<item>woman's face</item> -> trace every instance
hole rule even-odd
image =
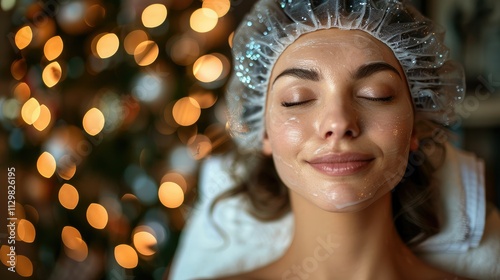
[[[325,210],[339,212],[361,210],[394,188],[403,176],[408,158],[414,122],[412,102],[403,71],[390,49],[367,33],[360,31],[331,29],[313,32],[302,36],[287,48],[278,59],[271,74],[265,114],[266,134],[263,144],[263,153],[272,155],[279,176],[289,189]]]

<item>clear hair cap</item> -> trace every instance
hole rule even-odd
[[[250,151],[261,148],[264,126],[264,112],[269,79],[274,65],[281,53],[301,35],[321,29],[339,28],[345,30],[361,30],[370,34],[388,46],[399,61],[406,75],[417,116],[446,125],[453,123],[456,119],[454,110],[455,104],[461,101],[465,93],[465,81],[463,69],[460,65],[448,59],[448,50],[444,43],[444,30],[422,15],[405,1],[385,0],[260,0],[243,20],[235,33],[233,41],[233,55],[234,71],[228,83],[226,98],[228,105],[228,123],[230,132],[241,149]]]

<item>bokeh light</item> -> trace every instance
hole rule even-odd
[[[202,6],[203,8],[207,8],[211,9],[216,12],[219,18],[222,17],[227,14],[231,6],[230,0],[204,0]]]
[[[183,97],[177,101],[174,105],[172,110],[172,114],[174,119],[179,125],[184,126],[189,126],[197,122],[201,114],[201,109],[198,103],[194,98],[188,97]]]
[[[170,52],[170,57],[176,64],[186,66],[191,64],[199,57],[200,51],[200,47],[198,41],[188,36],[183,36],[174,42],[171,47]]]
[[[60,65],[57,61],[54,61],[46,66],[43,71],[42,76],[43,81],[47,87],[51,88],[52,87],[56,85],[60,80],[62,76],[62,69]]]
[[[171,182],[165,182],[163,183],[162,183],[159,189],[158,194],[160,201],[165,207],[170,208],[176,208],[183,204],[184,198],[184,193],[182,189],[178,184]]]
[[[147,28],[154,28],[159,26],[166,20],[167,16],[167,8],[162,4],[152,4],[145,8],[142,13],[141,18],[143,25]]]
[[[185,174],[189,174],[195,171],[196,169],[197,163],[192,157],[188,148],[184,146],[176,146],[172,151],[169,157],[169,161],[168,161],[172,168],[172,169],[179,170],[179,172],[181,172]]]
[[[87,26],[92,27],[96,26],[99,23],[105,18],[106,12],[105,8],[98,4],[94,4],[87,9],[84,16],[84,22],[85,22]]]
[[[15,35],[14,40],[17,47],[17,48],[21,50],[27,47],[31,42],[33,38],[33,34],[32,30],[30,26],[23,26]]]
[[[79,238],[75,238],[74,241],[74,246],[73,248],[65,247],[64,250],[67,256],[76,261],[81,262],[82,262],[87,258],[88,254],[88,247],[86,243],[83,239]]]
[[[132,189],[134,193],[144,205],[151,205],[158,201],[157,194],[157,186],[155,182],[151,177],[145,174],[141,169],[136,176],[132,180]]]
[[[55,173],[56,167],[56,161],[54,157],[51,154],[47,152],[43,152],[39,157],[37,161],[37,167],[38,171],[43,177],[48,178],[53,177],[51,176]]]
[[[27,257],[23,255],[17,255],[16,264],[16,271],[19,275],[24,277],[28,277],[32,276],[33,272],[33,265],[30,259]]]
[[[190,150],[191,154],[191,155],[194,159],[198,160],[202,159],[208,155],[209,155],[212,150],[212,145],[211,141],[208,137],[204,135],[198,134],[190,139],[188,142],[188,146]]]
[[[86,260],[88,253],[88,247],[86,243],[83,239],[79,231],[75,228],[71,226],[65,226],[62,231],[61,236],[62,241],[65,246],[65,251],[66,255],[72,259],[80,262]]]
[[[6,266],[10,266],[11,265],[7,262],[10,261],[10,256],[7,254],[10,254],[10,246],[5,245],[1,245],[0,250],[0,259],[2,263]]]
[[[36,234],[35,228],[33,224],[29,221],[25,219],[20,219],[18,223],[18,227],[17,229],[18,235],[20,240],[27,243],[31,243],[34,242]]]
[[[139,43],[134,51],[134,58],[136,62],[139,66],[147,66],[153,63],[157,58],[159,54],[159,47],[154,41],[148,40],[140,43]]]
[[[47,59],[47,60],[51,61],[55,59],[60,56],[63,50],[64,46],[62,39],[60,36],[54,36],[47,41],[44,46],[44,54]]]
[[[138,29],[140,30],[135,30],[128,33],[124,40],[124,48],[127,53],[131,55],[133,55],[135,50],[139,44],[149,39],[148,35],[145,31]]]
[[[88,223],[93,227],[97,229],[101,229],[105,228],[108,222],[108,214],[106,210],[102,205],[95,203],[91,203],[87,209],[86,215]]]
[[[234,31],[233,33],[232,31],[228,37],[228,43],[231,49],[233,46]]]
[[[179,139],[182,143],[187,145],[188,142],[191,137],[195,136],[198,132],[198,126],[195,124],[194,124],[190,126],[182,126],[178,128],[177,129],[177,135]]]
[[[94,136],[101,132],[104,127],[105,123],[105,119],[103,113],[98,109],[94,107],[87,111],[83,118],[82,124],[85,131],[90,135]]]
[[[137,227],[133,236],[133,242],[134,246],[139,254],[146,256],[150,256],[156,253],[157,249],[157,241],[156,237],[152,234],[153,230],[145,226]]]
[[[2,112],[4,117],[8,119],[15,119],[19,116],[20,108],[20,103],[18,100],[14,99],[8,99],[4,101],[5,102],[0,101],[0,112]],[[0,116],[0,120],[2,118],[1,114]]]
[[[206,109],[211,107],[214,105],[217,100],[217,96],[212,92],[207,90],[197,90],[190,93],[189,92],[189,97],[190,97],[196,100],[202,109]]]
[[[126,244],[120,244],[115,247],[114,252],[115,259],[119,265],[123,267],[124,268],[131,269],[136,267],[138,263],[138,256],[136,251],[130,246]]]
[[[96,50],[97,56],[103,59],[108,58],[114,55],[117,51],[119,47],[119,39],[117,35],[113,33],[106,33],[99,37],[99,38],[96,44]]]
[[[21,80],[26,75],[27,71],[27,67],[25,59],[17,59],[19,60],[15,60],[11,65],[11,73],[14,79],[19,80]]]
[[[208,8],[199,8],[192,13],[190,19],[190,27],[195,31],[201,33],[205,33],[211,31],[217,25],[218,21],[218,17],[217,13],[213,10]]]
[[[50,111],[47,106],[43,105],[40,105],[40,113],[38,118],[37,119],[33,124],[33,125],[38,131],[42,131],[47,128],[50,123],[51,119],[51,115]]]
[[[14,87],[13,94],[16,99],[20,102],[24,102],[28,100],[31,94],[31,92],[30,88],[27,83],[23,82],[20,82]]]
[[[79,1],[69,1],[61,6],[56,16],[59,23],[59,27],[64,31],[69,34],[74,34],[72,35],[80,34],[88,30],[88,25],[84,21],[85,12],[87,7],[87,2]]]
[[[223,64],[220,58],[214,55],[209,54],[201,57],[196,60],[193,66],[193,73],[196,78],[200,81],[205,83],[209,83],[214,81],[218,79],[221,75],[223,71]]]
[[[80,245],[78,245],[82,239],[82,237],[79,231],[75,228],[71,226],[64,226],[61,233],[61,237],[63,244],[67,247],[71,249],[74,249],[78,247]]]
[[[169,172],[162,177],[161,182],[161,183],[168,182],[173,182],[180,186],[184,192],[187,192],[187,183],[185,178],[180,174],[176,172]]]
[[[39,102],[34,98],[30,98],[29,100],[25,102],[21,109],[21,116],[24,121],[28,124],[31,125],[37,120],[40,115],[40,111],[41,111]]]
[[[220,138],[213,138],[206,129],[213,122],[220,123],[219,113],[226,104],[219,102],[227,74],[231,70],[227,38],[239,19],[229,14],[230,0],[118,1],[112,4],[102,0],[54,2],[40,1],[0,0],[0,8],[5,11],[4,30],[13,49],[4,53],[4,80],[1,84],[4,94],[0,99],[0,117],[5,133],[0,138],[0,153],[16,167],[19,186],[25,189],[17,198],[16,208],[18,253],[17,276],[41,278],[62,278],[77,271],[79,276],[88,279],[105,276],[160,279],[170,266],[180,231],[186,222],[186,211],[192,208],[195,198],[200,160],[212,155]],[[0,245],[0,259],[6,266],[9,247]]]
[[[69,155],[62,155],[64,156],[60,157],[57,163],[57,170],[56,170],[60,178],[64,179],[65,180],[69,180],[75,175],[77,167],[75,162],[73,158]]]
[[[16,4],[16,0],[1,0],[0,3],[0,8],[4,11],[8,11],[12,9],[15,5]]]
[[[61,187],[58,194],[58,198],[61,205],[65,208],[71,210],[75,208],[78,204],[79,200],[79,194],[76,188],[73,186],[69,184],[65,183]]]

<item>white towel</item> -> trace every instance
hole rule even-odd
[[[485,212],[486,206],[485,201],[484,178],[484,164],[482,160],[477,158],[474,154],[456,149],[451,144],[446,144],[446,156],[445,163],[435,174],[439,184],[439,203],[441,207],[441,229],[440,233],[428,239],[418,246],[417,251],[434,252],[464,252],[479,245],[484,230],[485,222]]]

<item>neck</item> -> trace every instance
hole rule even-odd
[[[334,213],[323,210],[314,205],[299,195],[291,193],[291,201],[295,219],[294,238],[290,247],[285,256],[289,258],[287,262],[295,264],[286,273],[299,279],[325,279],[334,272],[338,279],[394,279],[402,277],[397,268],[406,266],[400,262],[410,265],[418,260],[400,239],[393,222],[390,193],[382,197],[363,210],[352,213]]]

